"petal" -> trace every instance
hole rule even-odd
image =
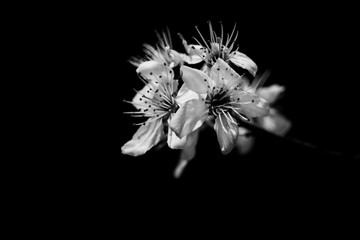
[[[290,121],[282,115],[275,112],[271,111],[271,114],[262,118],[259,118],[259,124],[265,129],[273,133],[278,135],[283,136],[288,132],[292,125]]]
[[[210,78],[214,80],[215,81],[217,85],[225,84],[226,85],[230,88],[237,86],[240,88],[244,87],[247,84],[245,80],[228,65],[225,61],[220,58],[218,58],[215,64],[211,67],[210,74]]]
[[[163,126],[162,119],[152,120],[154,119],[149,119],[146,123],[146,124],[141,126],[134,135],[132,139],[123,145],[121,149],[123,154],[125,154],[133,156],[137,156],[141,155],[145,153],[159,142],[162,137],[163,133]]]
[[[208,115],[208,109],[204,101],[200,100],[193,99],[193,100],[188,101],[182,106],[178,110],[175,115],[171,120],[169,124],[171,129],[181,138],[200,127],[206,119]]]
[[[181,106],[186,102],[193,99],[199,99],[200,97],[201,96],[197,93],[188,89],[188,87],[184,84],[183,84],[178,92],[176,99],[177,103]]]
[[[232,123],[226,118],[224,114],[220,114],[215,120],[215,123],[214,128],[217,134],[217,138],[222,152],[225,155],[231,152],[231,151],[235,145],[238,135],[238,126]]]
[[[272,85],[267,87],[265,87],[261,88],[258,92],[259,96],[260,96],[265,99],[270,103],[274,103],[279,97],[281,93],[285,91],[285,87],[275,84]]]
[[[184,169],[190,160],[191,160],[195,157],[196,151],[196,146],[198,141],[199,131],[200,130],[197,130],[191,133],[192,134],[187,135],[187,139],[185,147],[181,152],[179,161],[176,167],[174,172],[174,176],[177,178],[179,178],[184,170]]]
[[[197,69],[191,68],[186,66],[182,66],[181,68],[182,72],[182,79],[188,88],[193,91],[201,94],[202,93],[206,93],[208,89],[209,84],[211,80],[210,79],[205,73]]]
[[[187,136],[182,137],[184,138],[179,138],[176,134],[175,132],[170,129],[168,131],[168,136],[167,140],[168,146],[172,149],[183,149],[185,146],[187,138]]]
[[[256,75],[257,70],[257,66],[254,61],[247,56],[245,54],[238,51],[235,51],[230,54],[229,59],[231,62],[237,66],[247,70],[254,76]]]
[[[156,61],[148,61],[141,63],[136,70],[136,72],[144,78],[150,80],[159,81],[159,79],[164,78],[169,79],[173,79],[174,75],[174,73],[172,69],[165,65],[165,63],[161,63]]]
[[[201,62],[202,61],[204,60],[198,55],[192,55],[180,54],[180,56],[182,59],[184,61],[189,64],[196,64]]]
[[[248,118],[252,118],[265,116],[269,114],[270,110],[269,107],[269,103],[264,99],[256,95],[256,94],[244,91],[237,91],[234,95],[234,99],[237,99],[238,104],[236,104],[236,110],[240,113],[245,114]]]
[[[159,86],[159,84],[154,82],[152,82],[147,84],[139,91],[138,91],[132,100],[133,105],[138,108],[141,109],[141,106],[144,105],[144,101],[141,100],[144,99],[144,96],[149,99],[153,99],[154,95],[154,91],[151,90]],[[143,112],[143,109],[142,110]]]
[[[181,39],[184,47],[188,55],[182,54],[181,55],[182,59],[186,62],[190,64],[195,64],[200,62],[203,61],[202,57],[204,53],[204,48],[200,45],[194,45],[192,44],[188,45],[186,40],[185,40],[181,34],[179,34],[179,36]]]

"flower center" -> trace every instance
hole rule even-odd
[[[208,94],[205,101],[209,106],[209,114],[216,116],[224,112],[228,112],[231,108],[231,99],[228,88],[223,87],[213,87],[212,92]]]

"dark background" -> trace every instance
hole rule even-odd
[[[87,66],[88,80],[84,80],[89,89],[84,90],[91,98],[89,124],[85,130],[88,139],[83,150],[86,156],[79,154],[83,176],[79,178],[79,190],[83,187],[95,189],[111,199],[132,202],[136,195],[136,200],[150,199],[158,193],[168,194],[173,193],[191,198],[193,194],[205,193],[216,196],[232,197],[238,194],[253,198],[271,198],[279,195],[294,198],[312,199],[324,194],[329,197],[340,196],[351,198],[352,188],[356,187],[358,160],[353,157],[360,153],[358,143],[358,83],[355,18],[350,8],[336,5],[318,6],[309,5],[269,6],[260,5],[244,6],[191,5],[176,3],[172,5],[108,6],[89,12],[80,21],[79,28],[91,32],[79,46],[85,46],[85,57],[95,61]],[[287,137],[315,145],[317,149],[265,136],[258,136],[251,155],[240,157],[233,152],[226,156],[222,156],[213,130],[203,132],[199,139],[197,155],[188,166],[181,179],[174,179],[172,174],[178,160],[179,151],[171,150],[166,146],[157,151],[153,150],[139,157],[121,155],[121,146],[131,139],[137,128],[130,117],[121,113],[133,109],[121,100],[131,100],[134,94],[133,88],[140,89],[143,83],[137,78],[134,67],[127,61],[134,56],[143,56],[142,43],[156,44],[157,40],[155,32],[169,27],[173,40],[174,48],[180,52],[185,52],[177,35],[179,31],[191,44],[193,36],[197,36],[195,24],[206,37],[208,33],[207,20],[212,22],[215,29],[219,32],[219,20],[223,23],[225,32],[230,32],[235,22],[237,23],[239,51],[245,53],[257,63],[260,72],[270,68],[272,74],[265,85],[276,83],[286,87],[286,91],[278,105],[293,125]]]

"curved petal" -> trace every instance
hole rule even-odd
[[[254,61],[251,59],[246,55],[245,54],[238,51],[235,51],[230,54],[229,59],[231,62],[237,66],[247,70],[254,76],[255,76],[258,68]]]
[[[154,120],[153,119],[149,119],[146,123],[146,124],[141,126],[133,136],[133,138],[122,146],[121,149],[123,154],[125,154],[133,156],[137,156],[141,155],[145,153],[159,142],[163,135],[163,126],[162,119],[158,119]]]
[[[136,72],[144,78],[149,80],[158,81],[162,79],[160,78],[172,79],[174,78],[174,74],[173,70],[169,67],[164,64],[166,63],[162,63],[155,61],[148,61],[141,63],[136,70]]]
[[[168,131],[168,136],[167,140],[168,146],[172,149],[183,149],[185,146],[187,140],[187,136],[182,137],[184,138],[179,138],[176,134],[175,132],[170,129]]]
[[[208,89],[210,86],[211,79],[203,72],[197,69],[191,68],[186,66],[182,66],[181,68],[182,72],[182,79],[188,88],[193,91],[202,94],[202,93],[206,93]]]
[[[279,97],[281,93],[285,91],[285,87],[275,84],[272,85],[267,87],[265,87],[261,88],[258,92],[259,96],[260,96],[265,99],[270,103],[274,103]]]
[[[283,136],[288,132],[292,125],[290,121],[282,115],[275,112],[274,113],[272,108],[271,110],[272,110],[270,115],[259,119],[259,124],[266,130],[278,135]]]
[[[266,100],[260,97],[253,93],[242,91],[237,91],[233,98],[237,100],[236,109],[239,113],[245,114],[248,118],[262,117],[268,115],[270,111],[269,104]]]
[[[199,99],[200,97],[201,96],[197,93],[189,89],[188,88],[184,83],[179,90],[176,98],[176,102],[181,106],[186,102],[193,99]]]
[[[200,45],[194,45],[192,44],[188,45],[186,40],[185,40],[181,34],[179,34],[179,36],[181,39],[184,47],[188,55],[182,54],[181,55],[182,59],[186,62],[190,64],[195,64],[200,62],[203,61],[202,57],[204,53],[204,48]]]
[[[246,85],[246,81],[242,79],[242,77],[231,68],[225,61],[220,58],[218,58],[215,64],[211,67],[210,74],[210,78],[214,80],[215,81],[217,85],[225,84],[230,89],[236,86],[240,88],[244,87]]]
[[[181,55],[181,54],[176,51],[171,49],[169,55],[170,55],[172,59],[172,63],[169,65],[173,65],[169,67],[175,67],[180,64],[183,64],[183,60],[184,61]]]
[[[193,132],[186,136],[187,138],[186,144],[184,149],[181,151],[179,161],[176,167],[174,172],[174,176],[177,178],[179,178],[184,170],[184,169],[190,160],[191,160],[195,157],[196,151],[196,146],[198,141],[199,131],[200,130],[197,130]]]
[[[189,55],[191,56],[184,54],[180,54],[180,56],[182,59],[184,61],[189,64],[196,64],[201,62],[202,61],[204,60],[198,55]]]
[[[181,138],[200,127],[207,118],[208,114],[208,109],[204,101],[200,100],[193,99],[193,100],[188,101],[182,106],[178,110],[175,115],[171,120],[169,124],[170,128]]]
[[[214,128],[217,134],[217,138],[222,152],[225,155],[231,152],[231,151],[234,147],[238,136],[238,126],[232,123],[226,118],[224,114],[220,114],[215,120],[215,123]]]

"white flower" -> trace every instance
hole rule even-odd
[[[208,42],[206,41],[201,33],[197,27],[196,28],[201,38],[201,42],[195,38],[196,42],[197,40],[198,45],[192,44],[188,45],[185,39],[179,34],[182,39],[182,41],[188,55],[181,55],[184,61],[190,64],[195,64],[204,61],[207,67],[210,68],[214,65],[218,58],[222,59],[227,63],[232,63],[237,66],[247,70],[255,77],[257,70],[257,66],[253,60],[243,53],[238,51],[238,47],[234,48],[235,42],[238,36],[238,31],[234,36],[236,25],[236,23],[230,35],[227,34],[225,39],[222,23],[221,26],[221,31],[220,35],[217,35],[209,21],[210,41]]]
[[[222,59],[218,58],[207,74],[199,70],[184,66],[181,67],[183,83],[191,90],[199,94],[204,98],[190,100],[185,103],[182,108],[178,110],[173,118],[170,122],[170,127],[177,135],[180,138],[189,134],[199,128],[209,115],[214,116],[215,120],[214,128],[216,132],[220,148],[223,154],[229,153],[233,148],[238,136],[238,124],[242,121],[250,121],[252,118],[264,116],[269,114],[269,107],[267,101],[261,98],[254,93],[244,91],[245,81]]]
[[[139,66],[138,71],[143,80],[146,84],[144,88],[137,92],[131,103],[136,107],[138,111],[130,112],[129,113],[136,117],[144,117],[148,118],[145,122],[141,123],[139,128],[131,140],[124,144],[121,149],[123,154],[135,156],[141,155],[145,153],[159,142],[164,136],[164,129],[172,118],[174,114],[182,104],[182,102],[197,97],[197,94],[188,91],[185,87],[180,89],[178,94],[178,81],[174,79],[174,71],[165,64],[153,61],[148,61]],[[174,149],[183,148],[187,140],[186,136],[181,139],[170,129],[168,129],[167,144]]]

